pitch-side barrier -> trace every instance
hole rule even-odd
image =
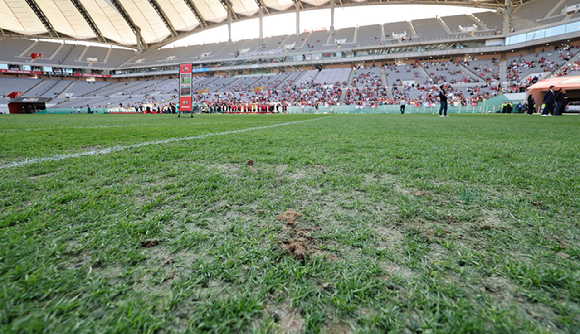
[[[293,107],[288,107],[288,114],[301,113],[310,113],[314,114],[319,113],[325,114],[323,113],[364,114],[371,114],[400,113],[400,105],[386,105],[382,106],[370,107],[343,106],[319,107],[317,111],[315,107]],[[490,105],[488,106],[449,106],[447,113],[495,113],[503,107],[500,105]],[[419,107],[407,105],[405,109],[405,113],[424,114],[438,114],[439,110],[439,106],[431,107],[419,106]]]

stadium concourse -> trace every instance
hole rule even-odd
[[[445,85],[452,105],[476,105],[503,93],[523,93],[528,86],[544,78],[576,75],[580,69],[578,32],[580,28],[579,0],[562,0],[555,5],[550,1],[525,1],[508,6],[505,10],[376,24],[338,29],[328,28],[272,37],[177,47],[161,47],[175,40],[177,36],[161,41],[159,45],[148,44],[149,36],[142,37],[138,48],[131,42],[117,42],[125,48],[95,45],[80,45],[53,39],[29,39],[17,34],[5,34],[0,40],[0,113],[15,97],[47,100],[45,106],[50,109],[86,110],[87,107],[131,111],[166,111],[174,109],[179,97],[178,68],[180,63],[191,63],[195,70],[192,74],[193,101],[212,111],[235,111],[276,110],[286,106],[355,106],[359,108],[398,104],[404,99],[408,105],[431,106],[438,103],[438,86]]]

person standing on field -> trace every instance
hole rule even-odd
[[[564,111],[567,104],[568,97],[565,95],[566,91],[564,88],[560,88],[560,89],[557,94],[556,92],[555,98],[556,106],[553,115],[556,116],[561,116]]]
[[[532,95],[530,94],[527,99],[528,109],[528,115],[532,115],[535,111],[536,110],[536,106],[535,101]]]
[[[444,89],[446,87],[443,85],[440,86],[439,96],[440,102],[439,117],[448,117],[447,113],[448,107],[448,105],[446,93]],[[443,111],[443,115],[442,113]]]
[[[407,103],[405,99],[403,97],[400,101],[400,110],[401,114],[404,114],[405,112],[405,108]]]
[[[545,104],[545,108],[543,109],[542,116],[551,116],[552,113],[553,115],[554,109],[555,95],[553,91],[554,86],[550,86],[549,89],[544,96],[543,101]]]

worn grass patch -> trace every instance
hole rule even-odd
[[[444,119],[428,115],[348,115],[224,135],[134,148],[116,152],[0,169],[0,333],[72,332],[111,333],[253,332],[272,333],[546,333],[576,333],[580,331],[580,246],[578,241],[580,184],[578,117],[549,118],[496,115],[464,115]],[[0,159],[3,163],[172,138],[180,138],[313,119],[319,116],[199,116],[183,119],[162,115],[93,115],[20,115],[6,117],[0,127]]]

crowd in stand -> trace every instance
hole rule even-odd
[[[568,76],[574,74],[580,74],[580,73],[572,73],[575,72],[580,72],[580,60],[577,60],[569,65],[562,67],[558,72],[553,75],[557,77]]]
[[[501,93],[525,92],[527,87],[537,82],[541,77],[540,73],[551,72],[556,76],[563,76],[580,70],[580,59],[561,67],[575,56],[576,51],[569,47],[536,54],[511,58],[506,65],[508,86],[500,84],[500,59],[471,62],[417,62],[403,66],[384,64],[383,68],[367,67],[355,67],[350,82],[315,82],[311,79],[301,81],[298,76],[293,75],[292,79],[249,82],[240,81],[227,84],[228,80],[217,80],[215,85],[203,83],[204,78],[198,78],[196,84],[200,87],[211,87],[211,90],[202,90],[192,96],[193,101],[203,107],[206,112],[282,112],[289,106],[309,107],[343,105],[366,107],[385,105],[399,105],[403,99],[406,105],[431,105],[439,103],[439,85],[445,84],[450,105],[467,105],[480,103]],[[173,90],[170,101],[166,102],[159,101],[155,94],[144,94],[140,101],[129,104],[125,107],[134,107],[140,112],[171,112],[176,108],[173,100],[177,99],[177,94]],[[143,105],[150,105],[149,110],[143,110]],[[521,77],[531,73],[525,80]],[[385,76],[388,82],[384,82]]]

